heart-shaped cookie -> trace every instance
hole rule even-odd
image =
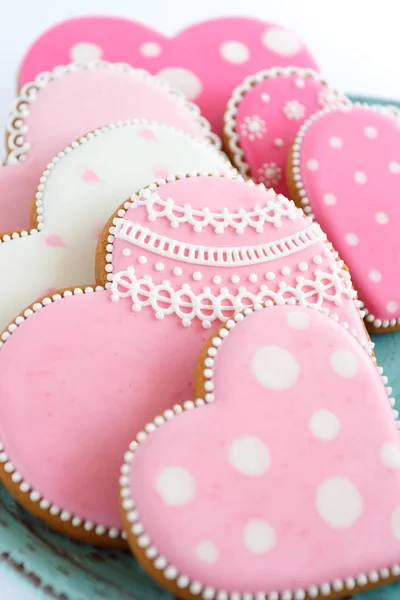
[[[356,305],[349,274],[342,269],[318,224],[309,222],[300,209],[285,198],[241,178],[198,175],[158,182],[139,192],[116,213],[109,238],[105,235],[98,250],[96,283],[100,288],[74,289],[49,295],[21,314],[1,336],[0,365],[0,441],[3,445],[0,473],[4,484],[27,509],[67,535],[101,544],[117,543],[121,525],[118,504],[118,475],[125,448],[140,429],[157,414],[192,396],[192,376],[200,350],[211,331],[248,305],[273,302],[317,306],[332,314],[368,344]]]
[[[288,177],[292,197],[308,213],[316,218],[348,266],[367,312],[367,325],[378,333],[400,328],[400,289],[398,283],[400,272],[400,242],[397,227],[400,217],[400,206],[397,200],[400,193],[400,121],[399,116],[383,107],[356,104],[346,107],[327,108],[313,116],[302,126],[293,146]]]
[[[242,174],[275,189],[276,193],[289,194],[285,176],[288,156],[295,138],[301,125],[315,112],[326,106],[346,103],[347,99],[337,93],[312,69],[299,69],[295,67],[277,68],[259,72],[246,78],[234,91],[228,103],[224,116],[223,135],[226,149],[232,161]]]
[[[22,84],[34,78],[39,71],[52,69],[56,64],[64,64],[74,60],[89,60],[103,58],[114,62],[123,61],[137,67],[142,67],[154,74],[160,74],[172,85],[198,104],[205,116],[211,121],[214,131],[220,132],[224,109],[232,90],[250,73],[277,65],[293,65],[316,68],[316,63],[305,46],[292,31],[263,21],[243,17],[214,19],[191,26],[171,39],[135,21],[110,17],[91,17],[66,20],[48,30],[35,42],[26,55],[20,71],[20,80]]]
[[[145,118],[169,125],[201,139],[207,138],[218,145],[218,140],[210,131],[210,126],[200,115],[197,107],[186,101],[182,95],[170,89],[169,85],[141,70],[136,70],[126,64],[112,64],[100,61],[85,64],[78,63],[56,68],[52,72],[40,73],[34,82],[25,85],[16,100],[7,125],[7,142],[9,153],[5,166],[0,167],[0,232],[9,232],[30,227],[30,207],[40,177],[48,162],[74,140],[90,131],[117,121]]]
[[[120,482],[123,516],[129,542],[141,565],[165,588],[180,598],[297,600],[346,596],[352,591],[387,582],[399,576],[400,514],[400,441],[390,399],[370,351],[337,322],[315,309],[293,306],[277,306],[235,315],[208,343],[201,357],[195,379],[195,398],[158,416],[137,435],[126,453]]]
[[[82,137],[57,155],[48,165],[41,178],[35,197],[33,230],[2,236],[0,246],[0,278],[8,282],[0,290],[0,332],[4,329],[16,315],[37,298],[48,295],[49,291],[76,285],[83,285],[95,280],[95,251],[99,236],[111,214],[135,191],[157,179],[160,172],[170,174],[197,171],[211,172],[231,170],[231,166],[226,159],[214,146],[168,126],[139,119],[106,127]]]

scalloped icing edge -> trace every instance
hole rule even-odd
[[[208,343],[208,349],[202,365],[204,379],[203,383],[204,397],[178,404],[158,415],[140,431],[125,453],[120,478],[120,494],[121,506],[130,529],[127,537],[129,543],[129,535],[134,536],[136,545],[152,563],[153,568],[162,572],[162,577],[172,582],[180,589],[187,589],[189,593],[184,597],[197,596],[207,600],[314,600],[344,591],[351,593],[354,589],[374,585],[390,578],[400,576],[400,564],[367,573],[362,573],[355,576],[323,583],[311,585],[307,589],[285,590],[284,592],[230,593],[207,586],[198,581],[193,581],[176,567],[170,564],[165,556],[160,555],[158,549],[152,544],[151,539],[144,529],[134,503],[129,485],[131,467],[137,447],[150,435],[167,422],[185,411],[190,411],[216,401],[212,381],[215,358],[218,353],[218,349],[234,327],[247,316],[258,310],[266,310],[274,304],[268,301],[266,304],[249,307],[224,323],[220,329]],[[394,407],[395,401],[392,397],[392,388],[387,386],[388,379],[383,373],[383,368],[378,366],[371,345],[362,341],[354,330],[350,330],[347,322],[342,322],[326,308],[313,307],[309,310],[317,310],[340,324],[358,343],[370,357],[385,387],[389,403],[400,435],[399,413]],[[161,579],[156,580],[160,583]]]
[[[329,113],[341,111],[344,112],[362,108],[370,110],[384,115],[391,118],[400,125],[400,110],[395,110],[390,106],[380,105],[376,104],[370,105],[366,103],[358,102],[354,103],[350,102],[345,106],[340,107],[328,106],[315,113],[308,119],[303,124],[299,129],[292,146],[289,156],[288,168],[293,178],[293,186],[296,187],[296,193],[297,197],[301,203],[302,210],[315,221],[315,216],[310,205],[310,201],[305,190],[300,170],[300,159],[303,141],[306,134],[313,123]],[[376,329],[400,328],[400,314],[395,318],[384,320],[377,319],[375,315],[369,312],[364,303],[361,304],[366,317],[366,321]]]
[[[346,102],[348,101],[347,97],[338,93],[335,89],[330,87],[326,80],[316,71],[310,68],[301,68],[294,66],[286,67],[274,67],[270,69],[262,70],[245,78],[239,86],[235,88],[227,104],[223,119],[223,133],[228,147],[228,151],[234,165],[244,177],[250,177],[250,167],[246,160],[244,152],[241,147],[239,137],[236,128],[236,119],[238,108],[245,95],[256,85],[267,79],[282,77],[288,77],[295,75],[304,79],[308,77],[321,83],[337,94],[339,98]]]
[[[13,333],[24,321],[46,306],[65,298],[84,293],[95,293],[110,289],[113,277],[112,264],[107,261],[107,256],[112,256],[114,237],[112,233],[114,225],[114,219],[122,217],[132,206],[136,199],[140,197],[145,190],[153,190],[172,181],[194,177],[213,177],[234,179],[252,187],[266,188],[263,183],[257,184],[252,180],[247,180],[232,170],[223,176],[219,173],[194,172],[188,174],[170,175],[165,179],[160,179],[140,190],[116,210],[105,226],[109,233],[103,251],[105,260],[101,262],[106,281],[105,285],[85,286],[78,286],[56,292],[33,303],[6,327],[0,336],[0,350]],[[39,491],[31,488],[31,486],[15,468],[7,453],[6,449],[0,439],[0,467],[13,484],[18,486],[21,493],[28,494],[31,502],[38,503],[39,508],[44,512],[48,511],[52,517],[60,518],[60,526],[57,530],[62,532],[61,524],[70,523],[78,532],[80,527],[82,532],[87,534],[93,532],[100,538],[106,536],[112,540],[116,541],[121,538],[126,541],[126,532],[115,528],[108,529],[101,524],[96,524],[71,513],[53,504],[41,495]],[[75,142],[77,148],[80,144],[82,139],[86,141],[97,134],[93,133]],[[362,317],[361,303],[355,295],[354,301]],[[109,125],[99,130],[97,135],[110,129]],[[375,343],[370,342],[365,344],[372,351]],[[59,155],[50,164],[55,165],[61,159]],[[333,251],[333,245],[326,241],[327,248]],[[131,121],[114,126],[121,126],[130,125]],[[332,314],[332,319],[339,320],[338,315]],[[356,331],[351,328],[350,333],[355,337]],[[329,314],[329,309],[321,309],[322,312]],[[338,259],[338,253],[334,251],[334,258]],[[344,324],[345,329],[349,329],[348,325]],[[76,539],[82,539],[77,534]],[[273,304],[268,301],[267,306]],[[307,221],[312,221],[307,216]]]
[[[39,73],[33,82],[26,83],[20,91],[7,120],[6,131],[8,135],[7,146],[9,152],[4,164],[13,164],[27,160],[30,144],[27,139],[29,131],[28,127],[25,123],[25,119],[29,114],[30,104],[36,100],[37,94],[40,90],[48,86],[54,80],[70,75],[75,72],[87,70],[107,70],[141,75],[144,81],[154,81],[163,89],[177,98],[182,105],[205,132],[205,138],[219,149],[221,148],[221,142],[218,136],[211,131],[211,126],[208,120],[200,114],[200,109],[193,103],[187,100],[184,94],[174,89],[161,77],[152,75],[144,69],[135,68],[128,64],[122,62],[114,63],[98,60],[87,62],[73,62],[65,66],[57,66],[50,72]]]

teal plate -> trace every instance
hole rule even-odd
[[[4,488],[0,487],[0,561],[15,569],[19,574],[41,590],[44,598],[51,597],[61,600],[173,600],[171,596],[157,587],[138,565],[128,552],[103,550],[76,543],[53,532],[18,506]],[[400,332],[374,337],[376,357],[388,377],[399,407],[400,403]],[[356,596],[357,600],[398,600],[400,596],[400,582]],[[400,107],[399,103],[370,98],[353,97],[352,99],[371,103],[390,104]]]

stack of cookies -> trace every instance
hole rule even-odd
[[[7,162],[0,170],[0,340],[0,479],[19,504],[55,530],[78,541],[109,547],[128,547],[152,578],[178,598],[213,600],[299,600],[344,597],[400,577],[400,444],[392,391],[375,357],[369,332],[386,333],[400,329],[400,241],[395,227],[400,216],[400,118],[396,108],[358,104],[336,91],[319,75],[315,61],[296,34],[269,24],[237,19],[218,20],[188,29],[173,42],[133,23],[107,19],[67,21],[46,33],[29,52],[21,70],[22,87],[7,124]],[[116,62],[124,42],[120,27],[135,41],[128,63]],[[199,56],[203,29],[207,30],[209,44]],[[92,42],[74,36],[84,27]],[[59,55],[48,52],[57,37]]]

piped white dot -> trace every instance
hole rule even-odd
[[[336,204],[337,200],[336,196],[332,193],[326,193],[323,195],[323,199],[324,203],[328,206],[332,206]]]
[[[131,250],[128,248],[124,248],[122,252],[123,255],[126,256],[130,256],[131,254]]]
[[[183,273],[183,271],[181,267],[175,267],[173,270],[173,274],[176,276],[181,276]]]
[[[192,276],[194,281],[200,281],[202,279],[202,275],[201,272],[197,271],[195,271]]]
[[[392,314],[397,312],[398,310],[398,305],[396,302],[392,301],[391,301],[387,303],[386,308],[388,312]]]
[[[329,138],[329,143],[332,148],[338,149],[342,148],[343,144],[343,140],[339,137],[337,136],[333,136]]]
[[[161,45],[155,42],[147,42],[142,44],[141,44],[139,48],[140,54],[145,57],[149,57],[150,58],[159,56],[161,53]]]
[[[378,282],[382,280],[382,276],[380,271],[375,269],[371,269],[373,270],[370,270],[368,275],[370,280],[374,282]]]
[[[367,181],[367,176],[365,172],[360,171],[356,171],[354,174],[354,179],[356,183],[361,184],[365,184]]]
[[[307,161],[307,166],[308,170],[313,171],[317,171],[319,168],[319,163],[317,159],[312,158]]]

